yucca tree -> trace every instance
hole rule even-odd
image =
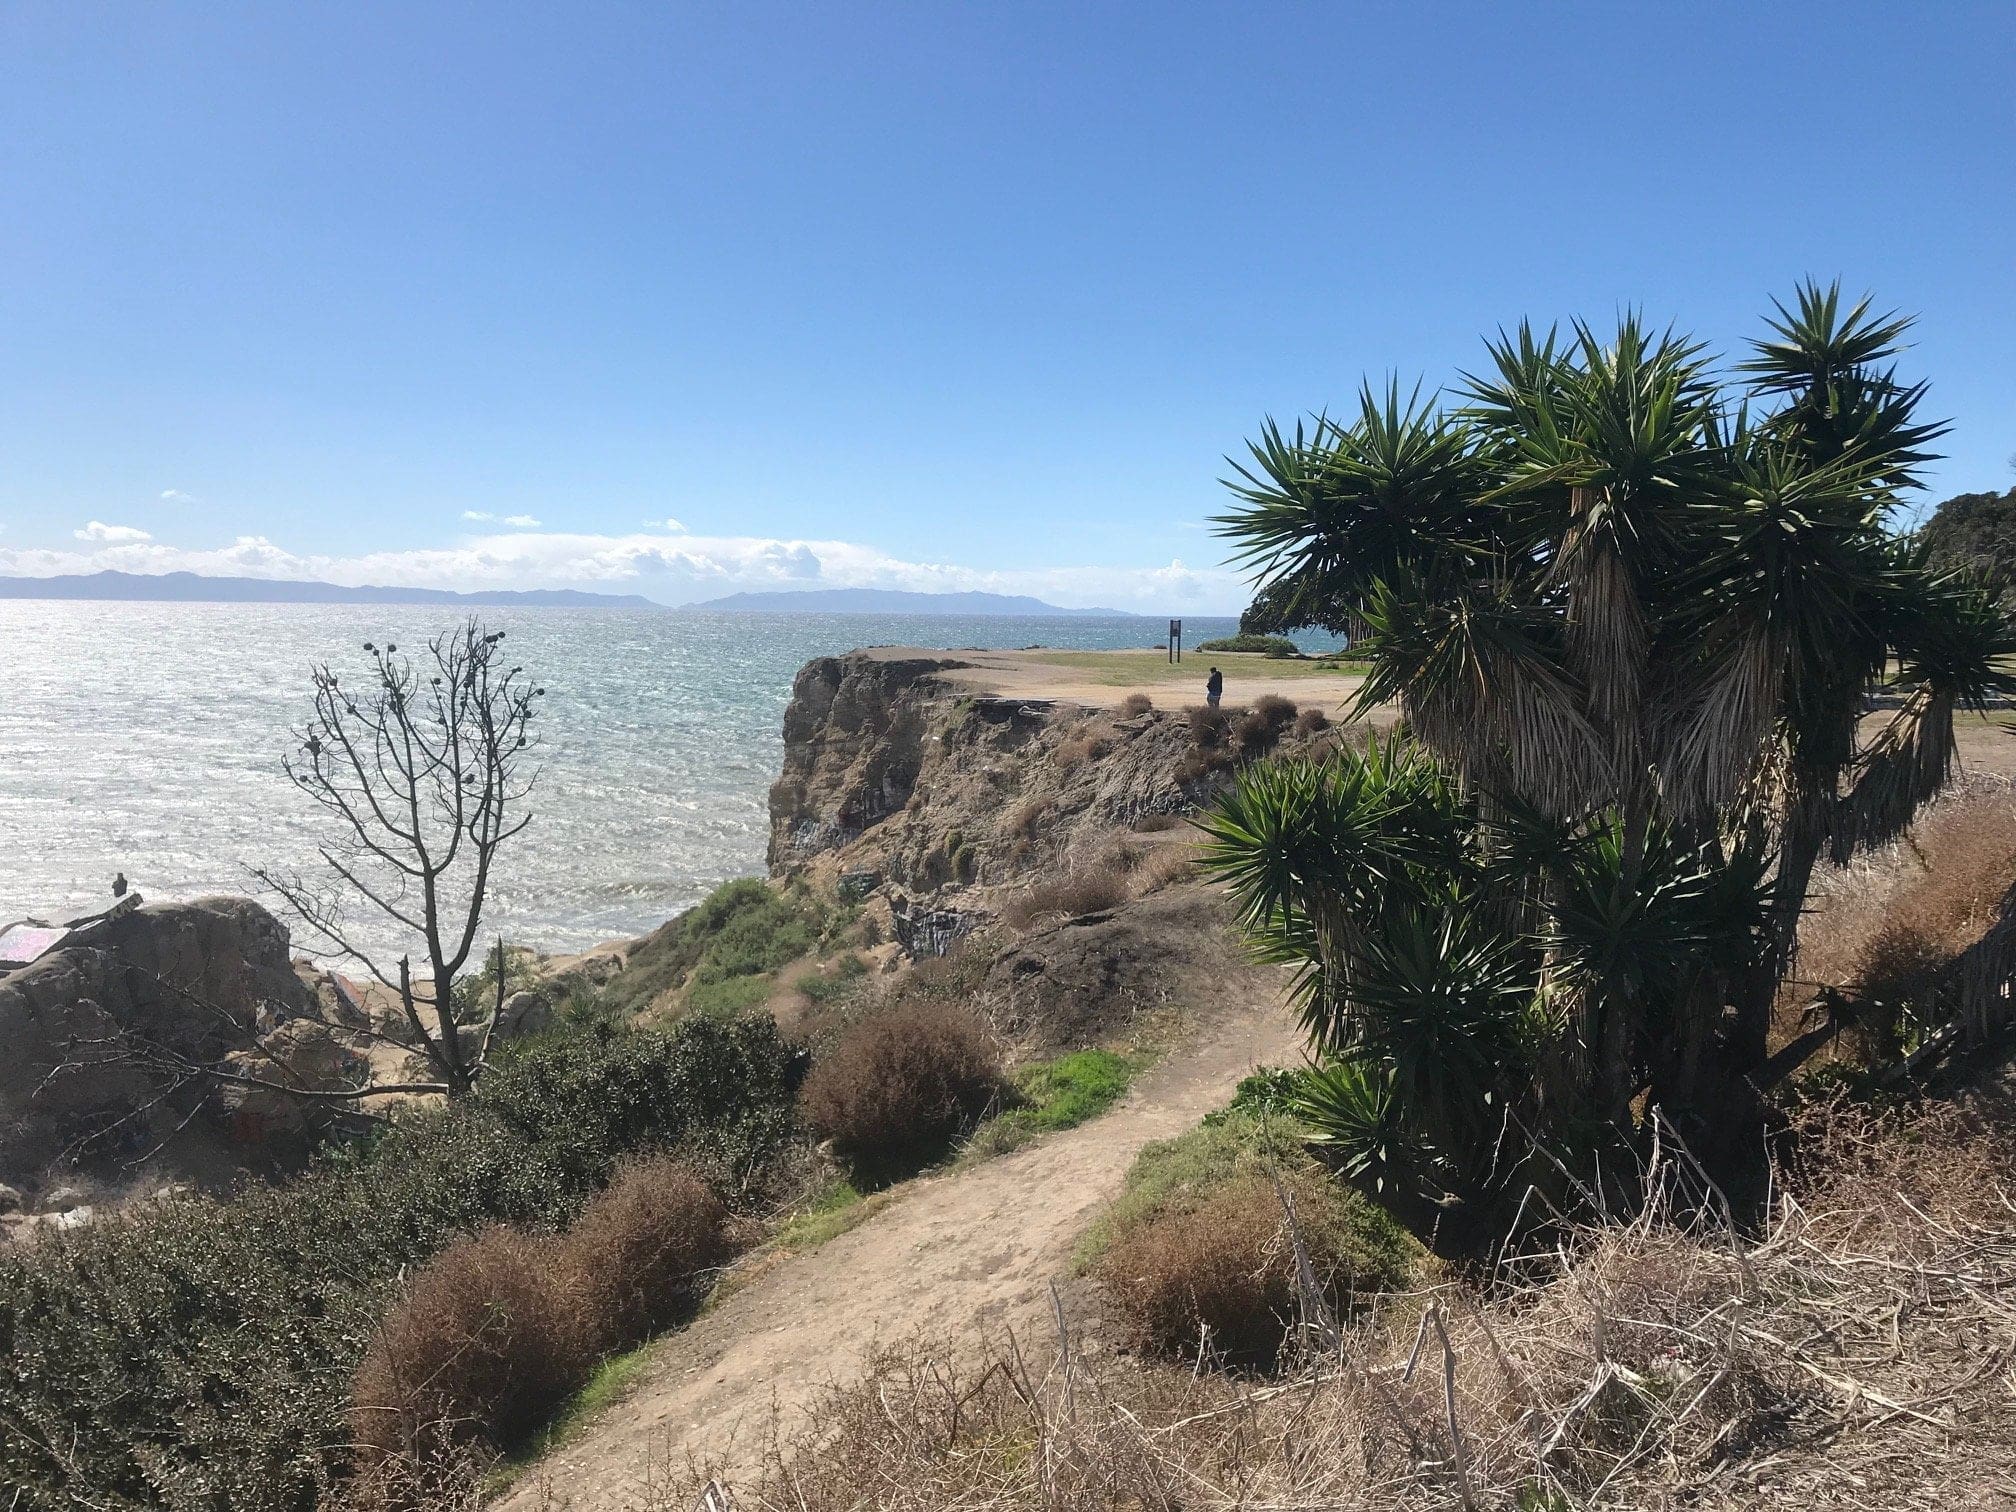
[[[1239,503],[1218,522],[1256,577],[1259,609],[1278,627],[1362,618],[1371,631],[1361,707],[1392,703],[1477,821],[1461,907],[1524,940],[1542,1026],[1532,1065],[1536,1093],[1554,1110],[1624,1126],[1646,1092],[1706,1123],[1727,1112],[1763,1059],[1770,1012],[1816,861],[1893,839],[1952,772],[1955,713],[2016,689],[2006,662],[2016,640],[1988,593],[1936,572],[1895,530],[1900,500],[1941,429],[1917,418],[1925,387],[1898,379],[1892,364],[1908,322],[1808,283],[1734,369],[1721,369],[1698,342],[1626,316],[1606,338],[1578,322],[1566,338],[1525,327],[1486,343],[1488,363],[1440,399],[1363,389],[1355,416],[1264,428],[1230,485]],[[1350,1048],[1386,1010],[1353,998],[1352,963],[1390,922],[1376,884],[1296,867],[1347,814],[1296,795],[1379,781],[1360,774],[1248,780],[1213,821],[1215,861],[1276,953],[1304,951],[1322,991],[1336,990]],[[1375,765],[1390,776],[1412,765],[1389,751]]]

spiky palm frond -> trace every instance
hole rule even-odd
[[[1468,426],[1440,412],[1417,391],[1404,397],[1396,382],[1381,397],[1365,386],[1356,419],[1346,426],[1323,415],[1287,434],[1270,419],[1227,485],[1245,507],[1213,521],[1233,544],[1235,560],[1254,570],[1261,585],[1285,581],[1330,594],[1361,594],[1377,576],[1403,568],[1434,571],[1441,562],[1489,550],[1479,499],[1485,490]]]
[[[1777,338],[1753,342],[1753,357],[1738,366],[1758,395],[1786,400],[1767,422],[1771,432],[1820,466],[1855,455],[1892,491],[1914,483],[1916,465],[1934,455],[1926,449],[1946,431],[1945,425],[1921,423],[1915,416],[1927,386],[1899,383],[1893,366],[1878,367],[1894,356],[1913,321],[1894,312],[1872,315],[1867,295],[1844,314],[1838,281],[1824,289],[1810,279],[1796,291],[1796,312],[1774,300],[1779,318],[1768,322]]]
[[[1369,1183],[1376,1192],[1416,1185],[1420,1168],[1434,1160],[1406,1125],[1402,1101],[1395,1095],[1391,1076],[1375,1062],[1362,1058],[1348,1058],[1306,1070],[1298,1079],[1289,1108],[1309,1130],[1312,1142],[1330,1148],[1345,1176]]]

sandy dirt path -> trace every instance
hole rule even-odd
[[[752,1461],[775,1404],[785,1432],[824,1383],[852,1378],[875,1345],[919,1334],[942,1337],[1011,1328],[1047,1334],[1051,1281],[1068,1277],[1073,1245],[1117,1190],[1142,1145],[1185,1131],[1224,1100],[1254,1065],[1291,1063],[1300,1045],[1272,978],[1253,973],[1243,1001],[1229,1002],[1153,1068],[1115,1109],[1098,1119],[982,1165],[918,1180],[863,1225],[762,1275],[658,1349],[640,1386],[575,1441],[528,1475],[500,1505],[516,1512],[614,1512],[634,1506],[656,1470],[693,1456],[732,1474]]]

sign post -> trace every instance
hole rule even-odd
[[[1182,622],[1180,618],[1172,618],[1169,622],[1169,662],[1178,663],[1181,659]]]

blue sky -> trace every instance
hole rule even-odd
[[[1236,609],[1246,595],[1202,521],[1221,506],[1223,461],[1261,421],[1347,401],[1364,373],[1448,380],[1499,323],[1610,314],[1630,302],[1732,350],[1802,275],[1835,278],[1922,317],[1908,365],[1955,424],[1927,497],[2016,482],[2016,5],[1201,5],[117,4],[6,2],[0,32],[0,573],[173,567],[464,587],[580,585],[680,601],[751,586],[986,587],[1151,611]]]

